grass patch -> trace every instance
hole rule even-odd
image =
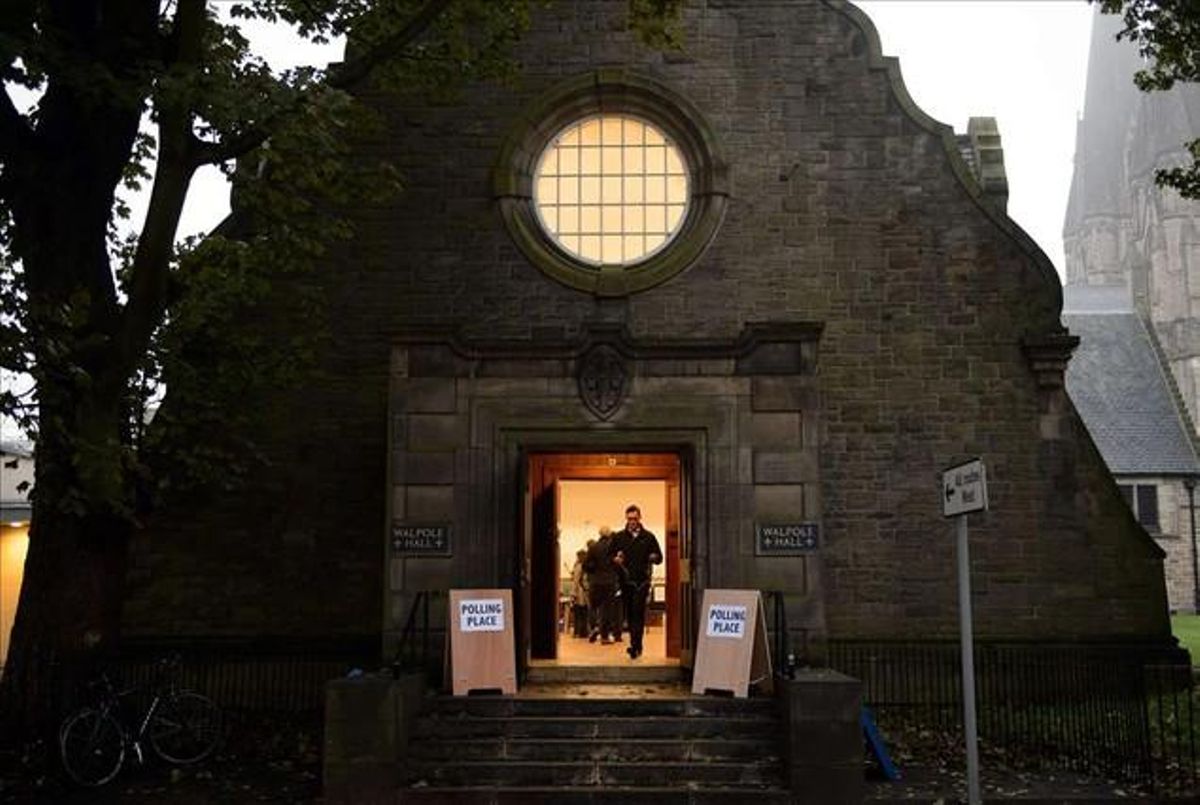
[[[1200,615],[1188,614],[1179,614],[1171,617],[1172,632],[1179,641],[1181,645],[1189,651],[1191,655],[1193,666],[1200,664]]]

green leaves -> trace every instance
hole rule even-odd
[[[14,0],[0,12],[0,69],[6,82],[42,92],[32,113],[0,103],[0,367],[33,375],[37,394],[0,394],[0,412],[18,416],[29,434],[40,428],[39,465],[61,468],[63,505],[95,506],[102,489],[123,512],[167,488],[179,490],[206,480],[227,484],[256,454],[254,417],[269,417],[272,391],[309,379],[325,336],[323,283],[314,273],[322,255],[353,234],[353,215],[403,190],[402,176],[363,145],[392,135],[358,98],[369,91],[446,97],[468,81],[506,81],[518,70],[515,45],[550,0],[240,0],[219,13],[213,0],[130,0],[110,14],[106,0],[48,3]],[[232,179],[234,215],[218,236],[171,245],[187,184],[202,164],[215,164]],[[249,23],[285,24],[314,42],[347,39],[345,62],[275,70],[250,46]],[[628,0],[628,26],[653,46],[678,47],[681,0]],[[128,232],[132,210],[121,194],[148,190],[156,200],[140,231]],[[45,422],[36,423],[34,405],[50,402]],[[148,423],[147,409],[161,404],[157,417]]]
[[[684,0],[629,0],[629,28],[636,32],[644,43],[652,47],[663,49],[679,49],[682,45],[682,33],[680,27],[680,16]]]

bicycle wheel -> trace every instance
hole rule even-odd
[[[221,732],[221,710],[205,696],[193,692],[183,691],[168,695],[160,702],[148,727],[149,741],[156,753],[165,760],[177,764],[188,764],[198,762],[213,752],[219,743]]]
[[[115,777],[123,764],[125,753],[124,732],[118,721],[105,711],[90,708],[78,712],[65,723],[60,732],[60,751],[64,769],[76,783],[86,786],[101,786]]]

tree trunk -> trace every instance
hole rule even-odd
[[[120,611],[132,522],[110,503],[79,499],[78,475],[121,472],[121,449],[115,443],[107,456],[75,447],[79,432],[92,429],[82,423],[92,420],[97,427],[107,406],[85,406],[91,416],[73,418],[76,426],[62,438],[40,438],[36,453],[36,480],[29,548],[9,651],[0,685],[0,734],[17,741],[54,737],[62,708],[92,666],[113,650],[119,636]],[[109,427],[120,428],[120,419],[112,412]],[[42,417],[50,414],[43,400]],[[63,505],[73,499],[78,505]]]
[[[0,737],[53,736],[61,697],[85,662],[110,650],[116,641],[131,523],[132,483],[128,452],[127,385],[145,345],[120,343],[123,313],[108,252],[107,235],[116,189],[130,161],[150,80],[144,62],[157,54],[159,4],[153,0],[87,1],[47,4],[42,22],[62,56],[53,60],[35,122],[19,141],[25,150],[5,165],[3,191],[13,222],[12,253],[24,266],[28,333],[32,345],[39,406],[33,514],[28,555],[0,695]]]

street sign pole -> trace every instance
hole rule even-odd
[[[971,596],[967,514],[957,515],[957,541],[959,601],[961,644],[962,685],[969,805],[979,805],[981,801],[977,730]]]
[[[941,486],[943,516],[956,519],[958,576],[964,733],[967,764],[968,794],[969,805],[979,805],[981,801],[976,710],[970,571],[967,516],[971,512],[988,510],[988,500],[985,468],[981,459],[976,458],[948,469],[942,473]]]

